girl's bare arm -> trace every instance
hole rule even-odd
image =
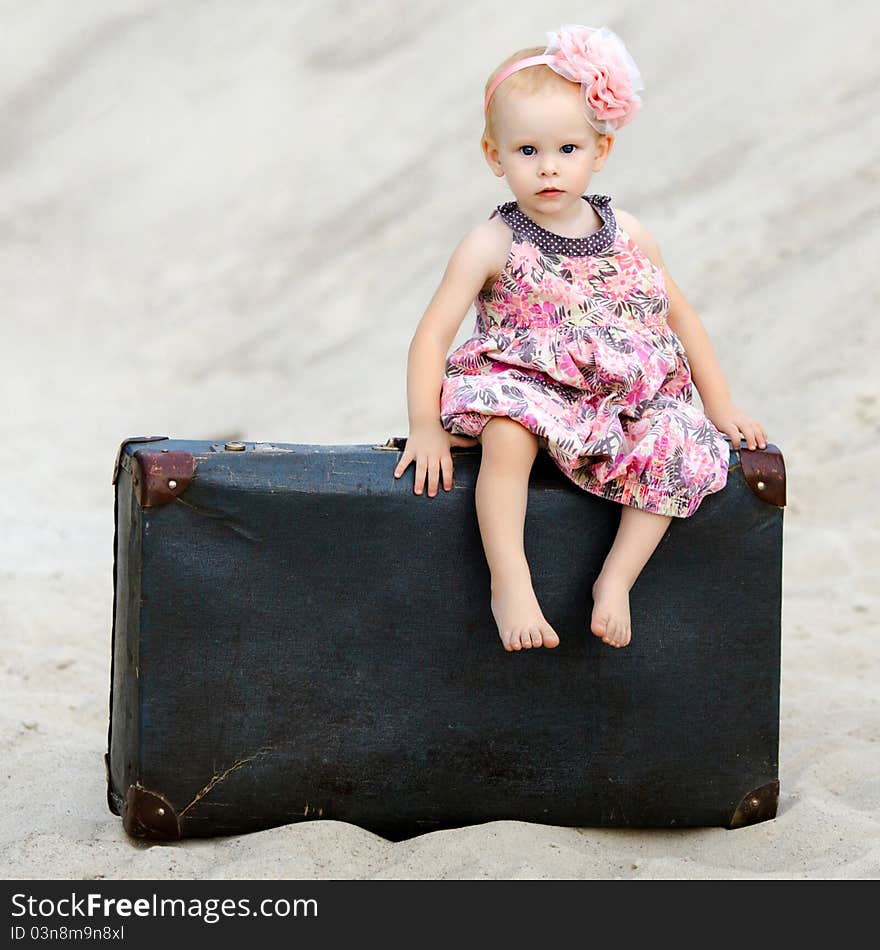
[[[436,494],[442,469],[445,490],[452,489],[453,469],[450,444],[471,445],[475,441],[443,430],[440,420],[440,397],[447,356],[452,342],[479,291],[493,272],[497,258],[497,232],[483,223],[469,232],[454,250],[438,287],[416,329],[409,348],[407,372],[407,395],[410,432],[401,458],[394,472],[398,478],[413,460],[416,464],[414,492],[420,495],[427,476],[429,497]]]

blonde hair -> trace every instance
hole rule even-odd
[[[486,116],[481,142],[490,141],[497,144],[498,119],[502,104],[508,97],[517,92],[531,94],[546,91],[561,90],[580,85],[567,79],[545,64],[534,66],[518,70],[505,79],[496,89],[492,96]],[[520,59],[544,54],[546,46],[524,48],[508,57],[496,67],[487,80],[484,89],[484,98],[496,76],[507,66]],[[597,139],[601,136],[590,124],[586,123]]]

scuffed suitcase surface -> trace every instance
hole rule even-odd
[[[115,601],[108,800],[133,835],[162,838],[239,833],[317,817],[349,821],[391,838],[501,818],[580,826],[735,826],[774,817],[778,790],[778,733],[783,507],[765,501],[743,475],[739,451],[732,456],[727,488],[706,498],[692,518],[674,519],[631,593],[632,643],[613,650],[590,633],[591,587],[614,537],[620,507],[572,486],[540,452],[531,475],[525,546],[541,608],[562,638],[559,648],[506,653],[501,646],[489,605],[489,579],[473,504],[480,448],[454,449],[455,488],[431,498],[412,494],[413,465],[401,479],[392,478],[400,453],[369,445],[246,445],[232,452],[219,443],[160,440],[122,445],[116,482]],[[141,507],[133,479],[163,467],[151,454],[192,454],[195,472],[185,488],[155,506]]]

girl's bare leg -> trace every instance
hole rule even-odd
[[[629,592],[666,531],[672,518],[622,504],[620,525],[613,544],[592,589],[594,604],[591,621],[591,631],[605,642],[616,647],[626,646],[631,640]]]
[[[489,420],[479,438],[482,448],[482,457],[476,485],[476,503],[479,525],[491,577],[491,606],[505,650],[512,651],[543,646],[556,647],[560,639],[544,617],[534,592],[524,550],[523,539],[529,475],[538,450],[537,438],[519,423],[506,417],[497,416]]]

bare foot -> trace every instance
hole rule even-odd
[[[504,584],[493,584],[491,592],[491,608],[497,624],[501,640],[507,652],[544,646],[552,648],[559,644],[559,638],[542,613],[530,581],[527,577],[525,580],[510,581]]]
[[[591,620],[591,631],[604,642],[615,647],[627,646],[631,638],[631,626],[629,604],[629,590],[626,584],[612,576],[604,577],[600,574],[593,586],[592,591],[594,603]]]

